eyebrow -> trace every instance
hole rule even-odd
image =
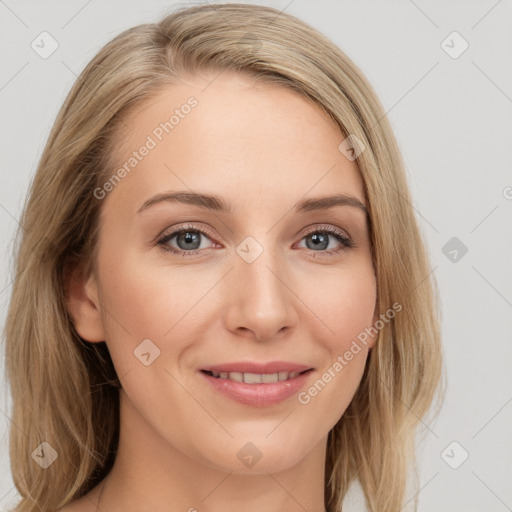
[[[220,196],[199,193],[185,192],[160,193],[145,201],[136,213],[140,213],[157,204],[164,202],[175,202],[192,205],[222,213],[233,213],[233,205],[226,203]],[[342,194],[328,196],[304,199],[297,202],[293,207],[297,213],[318,210],[323,210],[338,206],[349,206],[358,208],[368,213],[366,206],[360,200],[353,196]]]

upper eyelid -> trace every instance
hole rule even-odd
[[[202,226],[188,226],[193,223],[186,223],[183,225],[179,225],[178,227],[164,230],[159,236],[158,234],[157,240],[161,240],[161,239],[174,236],[179,233],[185,231],[197,231],[210,238],[215,238],[213,234],[206,228]]]

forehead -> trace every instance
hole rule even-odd
[[[221,195],[240,205],[260,207],[263,200],[296,201],[303,196],[339,193],[351,194],[365,203],[362,182],[356,163],[348,159],[337,149],[343,138],[340,130],[319,107],[299,93],[283,86],[255,82],[252,77],[232,72],[223,72],[219,75],[211,74],[198,75],[162,90],[142,106],[126,116],[114,145],[118,156],[117,167],[125,166],[127,176],[111,195],[139,202],[150,195],[169,190],[188,190]]]

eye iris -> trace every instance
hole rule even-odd
[[[196,232],[186,231],[177,235],[177,242],[181,249],[198,249],[200,245],[200,233]],[[185,246],[180,246],[180,241],[185,241]],[[186,244],[197,244],[197,246],[189,247],[191,246]]]
[[[306,240],[310,238],[313,242],[313,247],[310,247],[308,243],[306,241],[306,243],[310,249],[319,249],[317,248],[326,249],[328,246],[329,236],[326,234],[318,234],[317,233],[310,235]]]

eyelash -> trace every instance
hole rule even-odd
[[[202,249],[190,251],[177,250],[166,243],[177,235],[186,232],[197,232],[209,238],[213,238],[212,234],[204,228],[199,228],[192,225],[187,225],[162,236],[157,242],[161,249],[168,252],[185,257],[192,256],[199,253]],[[316,252],[331,255],[354,248],[355,246],[354,242],[340,230],[331,226],[325,226],[323,227],[318,227],[305,233],[302,237],[301,240],[312,234],[318,233],[321,234],[327,234],[335,238],[342,245],[337,249],[333,249],[321,251],[315,251],[311,250],[311,252],[316,253]]]

